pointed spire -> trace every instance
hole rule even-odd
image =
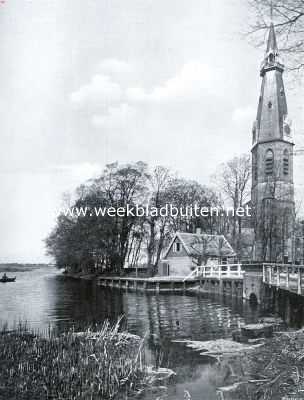
[[[260,75],[263,76],[265,73],[267,71],[275,68],[283,72],[284,68],[284,66],[281,61],[279,56],[279,52],[277,44],[276,35],[274,26],[273,22],[271,22],[269,30],[267,45],[267,46],[265,54],[264,59],[261,65]]]
[[[272,54],[277,55],[278,53],[278,49],[276,37],[275,30],[273,22],[271,22],[270,27],[268,39],[266,53],[267,55]]]

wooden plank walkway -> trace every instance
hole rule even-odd
[[[109,287],[129,290],[162,292],[174,291],[178,291],[180,292],[199,287],[202,287],[202,282],[217,281],[217,283],[224,281],[242,281],[244,272],[241,267],[241,264],[225,264],[221,265],[201,266],[196,268],[187,276],[158,276],[146,278],[140,277],[122,277],[100,276],[98,279],[98,285],[105,287]]]

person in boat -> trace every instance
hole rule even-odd
[[[2,277],[2,279],[6,280],[7,278],[7,276],[5,272]]]

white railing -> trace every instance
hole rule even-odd
[[[271,263],[263,263],[263,282],[272,286],[276,286],[278,288],[285,289],[294,292],[296,292],[301,295],[304,291],[304,284],[303,280],[304,274],[304,266],[302,265],[281,264]]]
[[[242,264],[226,264],[218,265],[215,264],[211,265],[197,266],[184,280],[184,282],[190,278],[201,277],[215,278],[219,279],[226,278],[242,278],[244,273],[242,269]]]
[[[242,265],[240,264],[221,264],[223,265],[218,265],[202,266],[202,276],[205,277],[212,277],[221,279],[223,277],[243,277],[244,272],[242,269]]]
[[[200,277],[202,274],[202,266],[198,266],[192,271],[191,272],[191,273],[184,278],[183,282],[187,281],[188,279]]]

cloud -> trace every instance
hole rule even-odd
[[[214,70],[206,64],[198,62],[187,62],[176,75],[166,81],[163,85],[154,87],[149,93],[140,87],[132,87],[127,89],[127,99],[132,102],[149,102],[158,103],[182,101],[196,100],[202,97],[214,90],[218,77]]]
[[[56,165],[50,168],[50,173],[60,174],[64,174],[72,176],[76,178],[81,181],[88,179],[100,172],[102,167],[99,163],[81,162],[83,163],[64,164],[60,165]]]
[[[245,106],[247,107],[239,107],[234,110],[232,116],[232,121],[235,123],[239,124],[250,123],[250,124],[254,121],[256,110],[254,107],[250,106]]]
[[[100,63],[99,68],[102,72],[102,74],[95,75],[88,84],[81,87],[71,95],[71,101],[81,106],[89,106],[88,111],[91,112],[91,121],[94,126],[115,126],[126,123],[133,117],[135,112],[141,105],[145,104],[149,105],[180,104],[191,101],[196,102],[210,100],[210,96],[214,96],[219,97],[219,86],[224,94],[225,92],[225,83],[229,84],[226,78],[223,77],[222,70],[215,69],[202,62],[194,61],[189,62],[183,65],[177,73],[162,84],[156,86],[149,90],[141,86],[133,87],[127,82],[120,79],[123,74],[131,69],[130,64],[124,61],[113,59],[106,59]],[[113,73],[118,74],[113,78]]]
[[[73,103],[81,105],[89,103],[96,105],[101,104],[99,105],[109,104],[120,101],[122,97],[122,91],[121,87],[118,83],[113,81],[109,76],[99,74],[94,76],[88,84],[81,87],[76,91],[71,94],[70,98]]]
[[[103,127],[112,128],[121,126],[129,124],[136,114],[135,108],[131,106],[126,103],[122,103],[116,107],[110,107],[106,115],[100,114],[94,114],[92,118],[92,124],[97,127]]]
[[[114,58],[110,58],[108,59],[102,60],[99,65],[98,70],[107,75],[118,74],[127,74],[131,72],[132,71],[132,67],[128,62],[121,60],[119,60]]]

